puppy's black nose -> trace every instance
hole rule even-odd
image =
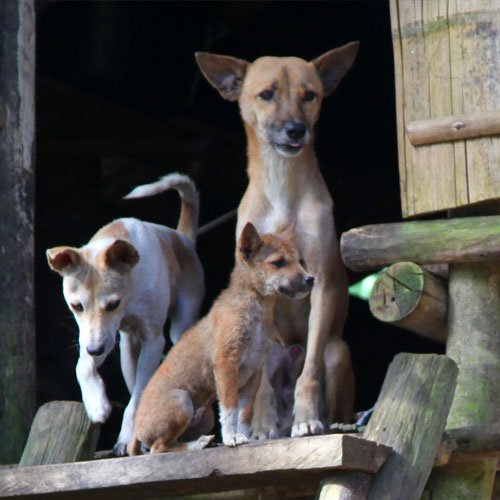
[[[315,278],[311,275],[308,276],[304,278],[306,279],[304,279],[307,285],[312,286],[313,286]]]
[[[90,346],[89,345],[86,349],[89,355],[94,356],[99,356],[103,354],[105,349],[104,345],[100,345],[96,347]]]
[[[297,140],[301,139],[305,136],[306,130],[306,125],[300,122],[291,121],[286,122],[284,127],[286,133],[289,138],[293,140]]]

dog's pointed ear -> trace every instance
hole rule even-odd
[[[324,94],[326,96],[332,93],[336,88],[343,77],[351,67],[356,57],[359,46],[359,42],[355,41],[329,51],[320,56],[312,61],[323,84]]]
[[[139,254],[135,247],[130,243],[123,240],[117,239],[105,250],[105,262],[107,266],[120,269],[124,267],[129,269],[135,266],[139,260]]]
[[[241,234],[239,239],[238,250],[239,255],[242,260],[247,261],[251,260],[259,249],[262,243],[261,239],[255,227],[251,222],[247,222]]]
[[[81,258],[76,248],[65,246],[60,246],[46,250],[46,255],[49,266],[53,270],[64,276],[65,275],[75,271],[79,266],[81,262]]]
[[[196,61],[202,73],[205,77],[218,91],[224,99],[231,101],[236,101],[238,100],[243,82],[249,62],[244,60],[228,56],[215,54],[204,52],[196,52],[195,57]]]

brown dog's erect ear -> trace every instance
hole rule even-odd
[[[105,255],[105,263],[110,267],[120,267],[124,266],[130,268],[136,265],[139,260],[139,254],[133,245],[126,241],[118,239],[111,244],[106,250]]]
[[[196,52],[195,57],[198,65],[202,73],[205,77],[219,92],[224,99],[231,101],[237,101],[239,97],[246,70],[249,63],[244,60],[231,57],[204,52]]]
[[[247,222],[243,230],[239,239],[238,251],[242,259],[246,261],[250,260],[255,254],[261,246],[261,240],[259,235],[255,227],[251,222]]]
[[[49,266],[55,271],[62,275],[74,272],[80,263],[80,256],[77,249],[75,248],[64,246],[59,246],[47,250],[46,254]]]
[[[356,57],[360,43],[356,41],[337,48],[325,53],[312,61],[316,68],[322,82],[325,96],[331,94],[335,89],[343,77],[351,67]]]

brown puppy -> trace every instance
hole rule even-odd
[[[145,444],[154,453],[184,449],[195,449],[205,447],[209,440],[206,435],[191,443],[177,443],[178,438],[184,433],[198,413],[217,396],[219,402],[222,439],[225,445],[234,446],[248,442],[254,402],[266,357],[274,337],[273,315],[276,297],[282,295],[292,298],[302,298],[310,292],[314,279],[303,267],[300,255],[295,245],[286,239],[273,235],[259,235],[251,223],[247,223],[239,239],[236,263],[227,289],[222,292],[207,315],[183,335],[171,350],[144,390],[136,415],[133,439],[129,446],[129,453],[133,455],[140,453],[140,443]]]
[[[203,74],[226,100],[238,101],[248,141],[248,166],[249,184],[238,209],[237,236],[250,219],[261,233],[274,233],[294,222],[296,226],[296,243],[316,281],[311,297],[293,305],[286,298],[277,302],[276,325],[287,344],[300,343],[307,346],[303,371],[296,383],[292,437],[323,432],[323,420],[352,415],[354,384],[349,351],[341,336],[348,308],[347,277],[340,255],[333,217],[333,203],[318,166],[313,145],[314,126],[318,119],[323,97],[332,93],[351,66],[357,54],[358,43],[354,42],[328,52],[310,62],[296,57],[262,57],[252,63],[231,57],[206,53],[195,54],[198,64]],[[258,398],[261,411],[257,412],[253,430],[255,435],[271,437],[278,436],[276,406],[269,381],[263,376]]]

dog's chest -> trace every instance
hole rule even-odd
[[[239,386],[244,385],[248,378],[263,366],[266,355],[270,347],[270,342],[269,327],[263,322],[257,322],[253,325],[249,325],[243,329],[240,341],[242,348],[239,367]]]

